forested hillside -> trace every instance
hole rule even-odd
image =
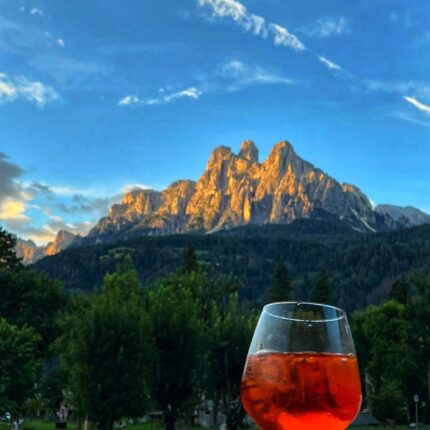
[[[265,301],[275,265],[280,259],[286,263],[293,282],[295,299],[307,300],[320,270],[327,271],[333,294],[333,303],[350,311],[374,303],[379,303],[386,298],[393,282],[401,275],[417,271],[430,273],[430,225],[423,226],[386,233],[362,235],[352,234],[338,226],[335,230],[329,224],[312,221],[308,224],[301,222],[293,226],[283,226],[249,227],[213,235],[178,235],[155,237],[144,237],[109,245],[99,245],[69,249],[55,256],[47,257],[36,263],[35,268],[63,281],[68,290],[90,290],[100,287],[104,274],[113,270],[123,255],[130,254],[144,284],[148,285],[152,280],[172,272],[181,264],[184,249],[190,244],[195,248],[199,261],[210,270],[233,275],[243,286],[240,295],[258,306]]]

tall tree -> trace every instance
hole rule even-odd
[[[269,302],[275,302],[286,301],[291,300],[292,296],[292,289],[291,282],[286,265],[282,260],[279,260],[276,266],[274,271],[273,276],[272,286],[269,292]]]
[[[145,315],[143,311],[143,302],[137,274],[131,266],[130,259],[119,266],[117,272],[106,276],[102,292],[94,296],[85,311],[67,318],[66,331],[59,343],[63,365],[69,375],[70,388],[80,412],[97,424],[99,430],[111,430],[115,420],[125,416],[137,417],[143,413],[146,399],[145,395],[144,378],[146,358]]]
[[[183,255],[183,270],[185,273],[189,273],[194,271],[198,271],[199,267],[197,258],[194,246],[190,243],[189,243]]]
[[[16,244],[16,238],[0,226],[0,272],[8,271],[12,270],[16,270],[23,267],[20,260],[16,255],[16,252],[14,248]]]
[[[331,290],[328,277],[325,271],[323,269],[318,275],[316,282],[311,294],[310,300],[313,302],[326,304],[330,304],[331,300]]]
[[[18,421],[19,415],[24,405],[25,401],[32,396],[40,367],[40,363],[37,352],[37,343],[40,339],[33,329],[25,326],[21,328],[10,324],[3,319],[0,320],[0,414],[10,412],[14,421]]]
[[[9,323],[14,324],[20,327],[27,325],[33,327],[38,334],[43,338],[39,345],[40,351],[42,355],[49,355],[49,346],[59,334],[56,319],[63,309],[66,301],[66,296],[62,294],[61,285],[44,275],[39,274],[29,269],[25,268],[21,270],[0,272],[0,316],[6,319]]]
[[[181,286],[157,284],[148,296],[148,313],[150,324],[150,335],[152,342],[152,357],[148,365],[148,379],[150,391],[153,399],[162,411],[166,430],[174,430],[179,411],[186,409],[199,390],[200,367],[203,363],[201,351],[202,329],[199,317],[199,308],[191,289],[185,284],[186,276]]]
[[[226,296],[226,303],[218,307],[209,329],[209,352],[208,361],[209,365],[208,372],[209,376],[208,381],[215,398],[221,400],[227,419],[227,429],[236,430],[241,423],[245,415],[239,398],[240,394],[240,384],[247,353],[256,323],[256,315],[238,303],[238,293],[231,293]]]

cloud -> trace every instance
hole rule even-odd
[[[10,198],[3,200],[0,206],[0,220],[10,220],[14,219],[27,220],[29,219],[24,213],[26,209],[25,203],[21,200]]]
[[[63,39],[62,38],[58,38],[57,40],[56,38],[56,42],[59,46],[64,47],[65,47],[65,43]]]
[[[210,93],[221,93],[237,91],[249,86],[258,85],[289,85],[295,83],[292,79],[286,77],[280,74],[255,65],[247,65],[238,60],[231,60],[222,64],[209,74],[201,74],[197,83],[193,86],[180,91],[173,91],[171,87],[159,88],[157,97],[143,99],[136,95],[128,95],[122,98],[118,102],[118,106],[134,106],[143,105],[148,106],[168,104],[182,98],[190,98],[195,100],[199,99],[202,95]]]
[[[408,113],[399,111],[394,113],[394,116],[400,119],[411,123],[417,125],[430,129],[430,120],[428,120],[421,118],[417,118],[416,115],[412,115]]]
[[[23,99],[36,104],[37,106],[42,107],[51,102],[60,98],[59,94],[51,87],[37,81],[31,81],[24,76],[10,77],[4,73],[0,73],[0,104],[9,103],[13,102],[19,99]]]
[[[376,91],[381,91],[389,93],[398,94],[403,96],[406,93],[413,93],[417,97],[426,99],[430,101],[430,85],[426,82],[410,80],[409,81],[391,80],[382,81],[380,80],[367,80],[363,83],[369,90]]]
[[[125,194],[135,190],[140,190],[151,189],[147,185],[138,183],[134,184],[128,184],[124,185],[121,192]]]
[[[36,7],[34,7],[30,10],[30,14],[32,15],[43,16],[43,11],[40,9]]]
[[[10,162],[6,154],[0,152],[0,202],[6,199],[11,198],[22,197],[23,189],[17,181],[21,176],[24,172],[24,170],[16,164]]]
[[[238,60],[232,60],[221,65],[220,76],[227,79],[230,79],[232,82],[228,84],[228,89],[240,89],[246,86],[259,85],[294,84],[293,80],[273,72],[267,70],[259,66],[249,66]]]
[[[118,105],[121,106],[128,106],[136,104],[140,104],[140,98],[134,95],[128,95],[119,100]]]
[[[163,105],[171,103],[179,99],[184,98],[188,98],[196,100],[199,99],[203,92],[195,87],[189,87],[182,90],[166,94],[164,89],[161,91],[163,94],[157,97],[153,98],[140,99],[139,97],[132,95],[126,96],[119,100],[118,105],[121,106],[144,105],[148,106],[159,105]]]
[[[299,38],[290,32],[284,27],[274,23],[267,22],[263,17],[250,13],[243,4],[236,0],[197,0],[199,7],[207,7],[211,9],[213,17],[222,18],[230,18],[244,30],[258,36],[265,38],[271,35],[275,46],[282,46],[297,51],[302,51],[307,50],[305,46],[299,39]]]
[[[412,25],[412,21],[411,17],[409,13],[400,13],[396,11],[392,11],[389,15],[389,19],[392,24],[399,25],[405,29],[405,30],[409,29]]]
[[[340,70],[343,68],[337,64],[333,62],[322,56],[318,56],[318,59],[330,69],[333,70]]]
[[[430,106],[423,103],[417,100],[416,98],[408,96],[404,96],[404,100],[411,104],[421,111],[425,112],[426,114],[430,114]]]
[[[342,35],[350,33],[350,21],[345,17],[322,17],[314,23],[300,28],[297,30],[309,37],[314,38],[324,39]]]

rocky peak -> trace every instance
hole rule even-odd
[[[259,153],[258,149],[252,140],[245,140],[242,144],[240,151],[238,155],[238,156],[247,160],[251,162],[252,163],[258,163],[259,159]]]
[[[75,237],[75,235],[69,232],[64,230],[63,230],[58,231],[58,232],[54,242],[49,243],[46,248],[45,255],[52,255],[56,254],[65,249],[72,243]]]

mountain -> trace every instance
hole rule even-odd
[[[409,206],[404,207],[386,204],[376,205],[375,211],[381,214],[390,216],[394,220],[402,223],[408,226],[416,226],[428,223],[430,223],[430,215],[423,212],[416,208]]]
[[[297,219],[322,219],[343,222],[352,229],[361,232],[373,232],[390,230],[403,225],[386,214],[374,211],[366,195],[353,185],[340,183],[324,172],[298,156],[290,143],[283,141],[275,145],[267,159],[260,163],[258,149],[252,141],[246,139],[237,155],[229,147],[219,146],[212,153],[204,172],[197,182],[186,180],[176,181],[163,191],[147,190],[135,190],[125,195],[121,203],[113,205],[106,216],[90,231],[87,237],[75,241],[74,245],[87,245],[97,243],[107,243],[138,236],[196,232],[211,233],[247,225],[287,224]]]
[[[37,246],[33,241],[17,238],[17,242],[15,248],[17,256],[22,259],[23,264],[28,265],[36,262],[45,256],[55,255],[70,246],[76,236],[73,234],[63,230],[58,231],[58,232],[54,242],[50,242],[45,246]]]

